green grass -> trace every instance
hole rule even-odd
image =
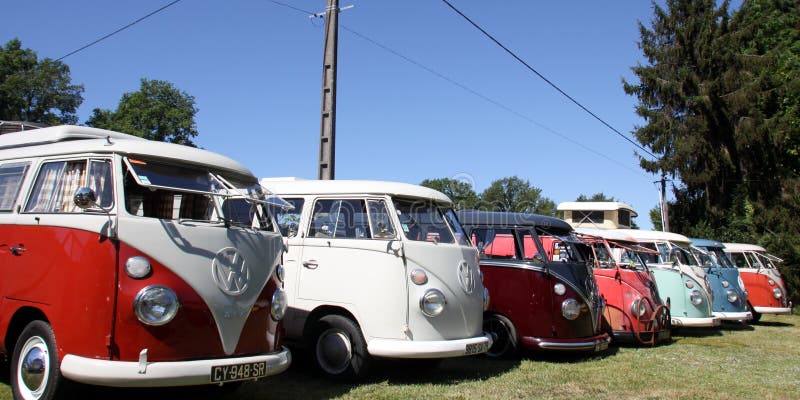
[[[258,381],[245,383],[236,393],[222,393],[213,387],[148,390],[113,389],[74,385],[70,391],[70,398],[157,399],[189,398],[252,399],[510,399],[525,398],[548,399],[691,399],[701,398],[722,399],[742,398],[773,399],[800,399],[800,316],[765,316],[760,323],[752,325],[725,325],[721,328],[675,331],[672,343],[653,348],[613,347],[601,355],[585,356],[558,354],[534,354],[518,359],[497,361],[479,357],[445,360],[438,369],[419,369],[404,363],[383,362],[368,381],[356,385],[329,382],[315,374],[299,353],[289,372]],[[7,381],[0,384],[0,399],[11,399]]]

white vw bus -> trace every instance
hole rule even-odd
[[[97,385],[123,387],[150,387],[216,384],[260,378],[282,372],[290,365],[290,352],[281,345],[280,324],[286,305],[280,265],[283,244],[258,181],[247,168],[229,158],[200,149],[147,140],[115,132],[76,126],[60,126],[0,135],[0,336],[0,352],[11,354],[10,383],[15,399],[49,399],[54,397],[62,378]]]
[[[452,210],[450,199],[438,191],[411,184],[375,181],[311,181],[278,179],[262,179],[261,184],[293,205],[295,209],[279,211],[278,224],[289,242],[284,264],[289,307],[284,322],[287,339],[308,346],[316,364],[323,373],[331,378],[354,379],[365,376],[372,357],[419,359],[437,359],[483,353],[490,347],[492,339],[482,331],[482,317],[489,300],[477,264],[477,251],[468,241]]]

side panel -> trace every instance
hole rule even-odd
[[[363,332],[368,340],[372,338],[388,338],[399,339],[404,338],[403,333],[406,291],[403,265],[400,257],[396,256],[389,248],[389,241],[369,239],[343,239],[306,237],[303,242],[302,256],[293,268],[298,269],[299,281],[297,288],[297,302],[292,306],[310,310],[313,306],[326,304],[342,306],[356,311]]]
[[[774,298],[774,288],[778,287],[776,281],[776,285],[770,285],[769,280],[773,278],[764,274],[756,272],[756,269],[740,269],[739,271],[748,293],[748,301],[755,307],[786,307],[781,300]]]
[[[108,358],[115,293],[115,275],[117,264],[117,250],[114,242],[96,232],[60,227],[45,226],[49,219],[58,218],[93,219],[101,227],[107,220],[107,216],[75,215],[62,216],[46,215],[21,215],[20,221],[27,223],[40,221],[41,225],[18,225],[13,234],[13,242],[25,248],[24,252],[2,264],[3,298],[14,299],[17,305],[23,304],[44,310],[54,330],[60,355],[73,354],[95,358]],[[9,318],[13,310],[3,309],[2,318]]]
[[[481,269],[484,275],[484,285],[490,292],[490,305],[488,311],[503,314],[511,320],[518,332],[519,336],[547,337],[551,334],[552,316],[549,310],[552,302],[551,295],[546,289],[542,272],[516,267],[507,263],[489,262],[482,260]]]

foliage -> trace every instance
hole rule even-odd
[[[613,197],[606,196],[603,192],[599,192],[589,197],[581,193],[575,201],[580,202],[614,202],[618,200]]]
[[[123,94],[116,111],[106,110],[96,108],[86,124],[90,126],[123,132],[153,140],[183,144],[191,146],[195,146],[191,139],[197,136],[196,124],[194,119],[197,112],[194,97],[178,89],[171,83],[166,81],[142,79],[139,91]]]
[[[39,60],[37,54],[29,49],[23,49],[19,39],[12,39],[0,48],[0,120],[9,120],[33,122],[49,125],[72,124],[77,123],[77,110],[83,101],[82,94],[84,86],[71,84],[70,68],[61,62],[46,58]]]
[[[729,12],[727,0],[718,5],[715,0],[666,0],[663,7],[655,4],[650,28],[640,23],[640,47],[648,63],[632,68],[639,82],[624,82],[625,92],[638,98],[637,112],[647,123],[635,129],[635,137],[659,157],[654,160],[641,159],[641,166],[649,172],[666,174],[680,182],[672,188],[676,200],[670,204],[670,229],[691,236],[703,236],[725,241],[759,243],[787,261],[787,283],[798,281],[794,267],[800,265],[800,222],[796,217],[800,211],[800,32],[800,3],[795,0],[745,0],[737,11]],[[790,284],[790,291],[796,302],[800,297],[797,284]]]
[[[481,208],[492,211],[514,212],[533,213],[551,216],[555,215],[555,204],[551,199],[541,196],[541,189],[536,187],[531,186],[530,182],[515,176],[494,180],[489,187],[481,193]]]
[[[450,178],[440,178],[438,179],[426,179],[421,182],[420,185],[442,192],[452,200],[456,209],[474,209],[478,206],[479,200],[478,196],[470,183]]]

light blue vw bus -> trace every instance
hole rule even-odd
[[[723,320],[738,321],[747,321],[752,319],[752,313],[747,310],[747,292],[738,270],[732,263],[724,251],[724,246],[721,242],[705,239],[692,238],[691,243],[691,250],[705,269],[710,288],[713,294],[712,305],[713,315]]]

